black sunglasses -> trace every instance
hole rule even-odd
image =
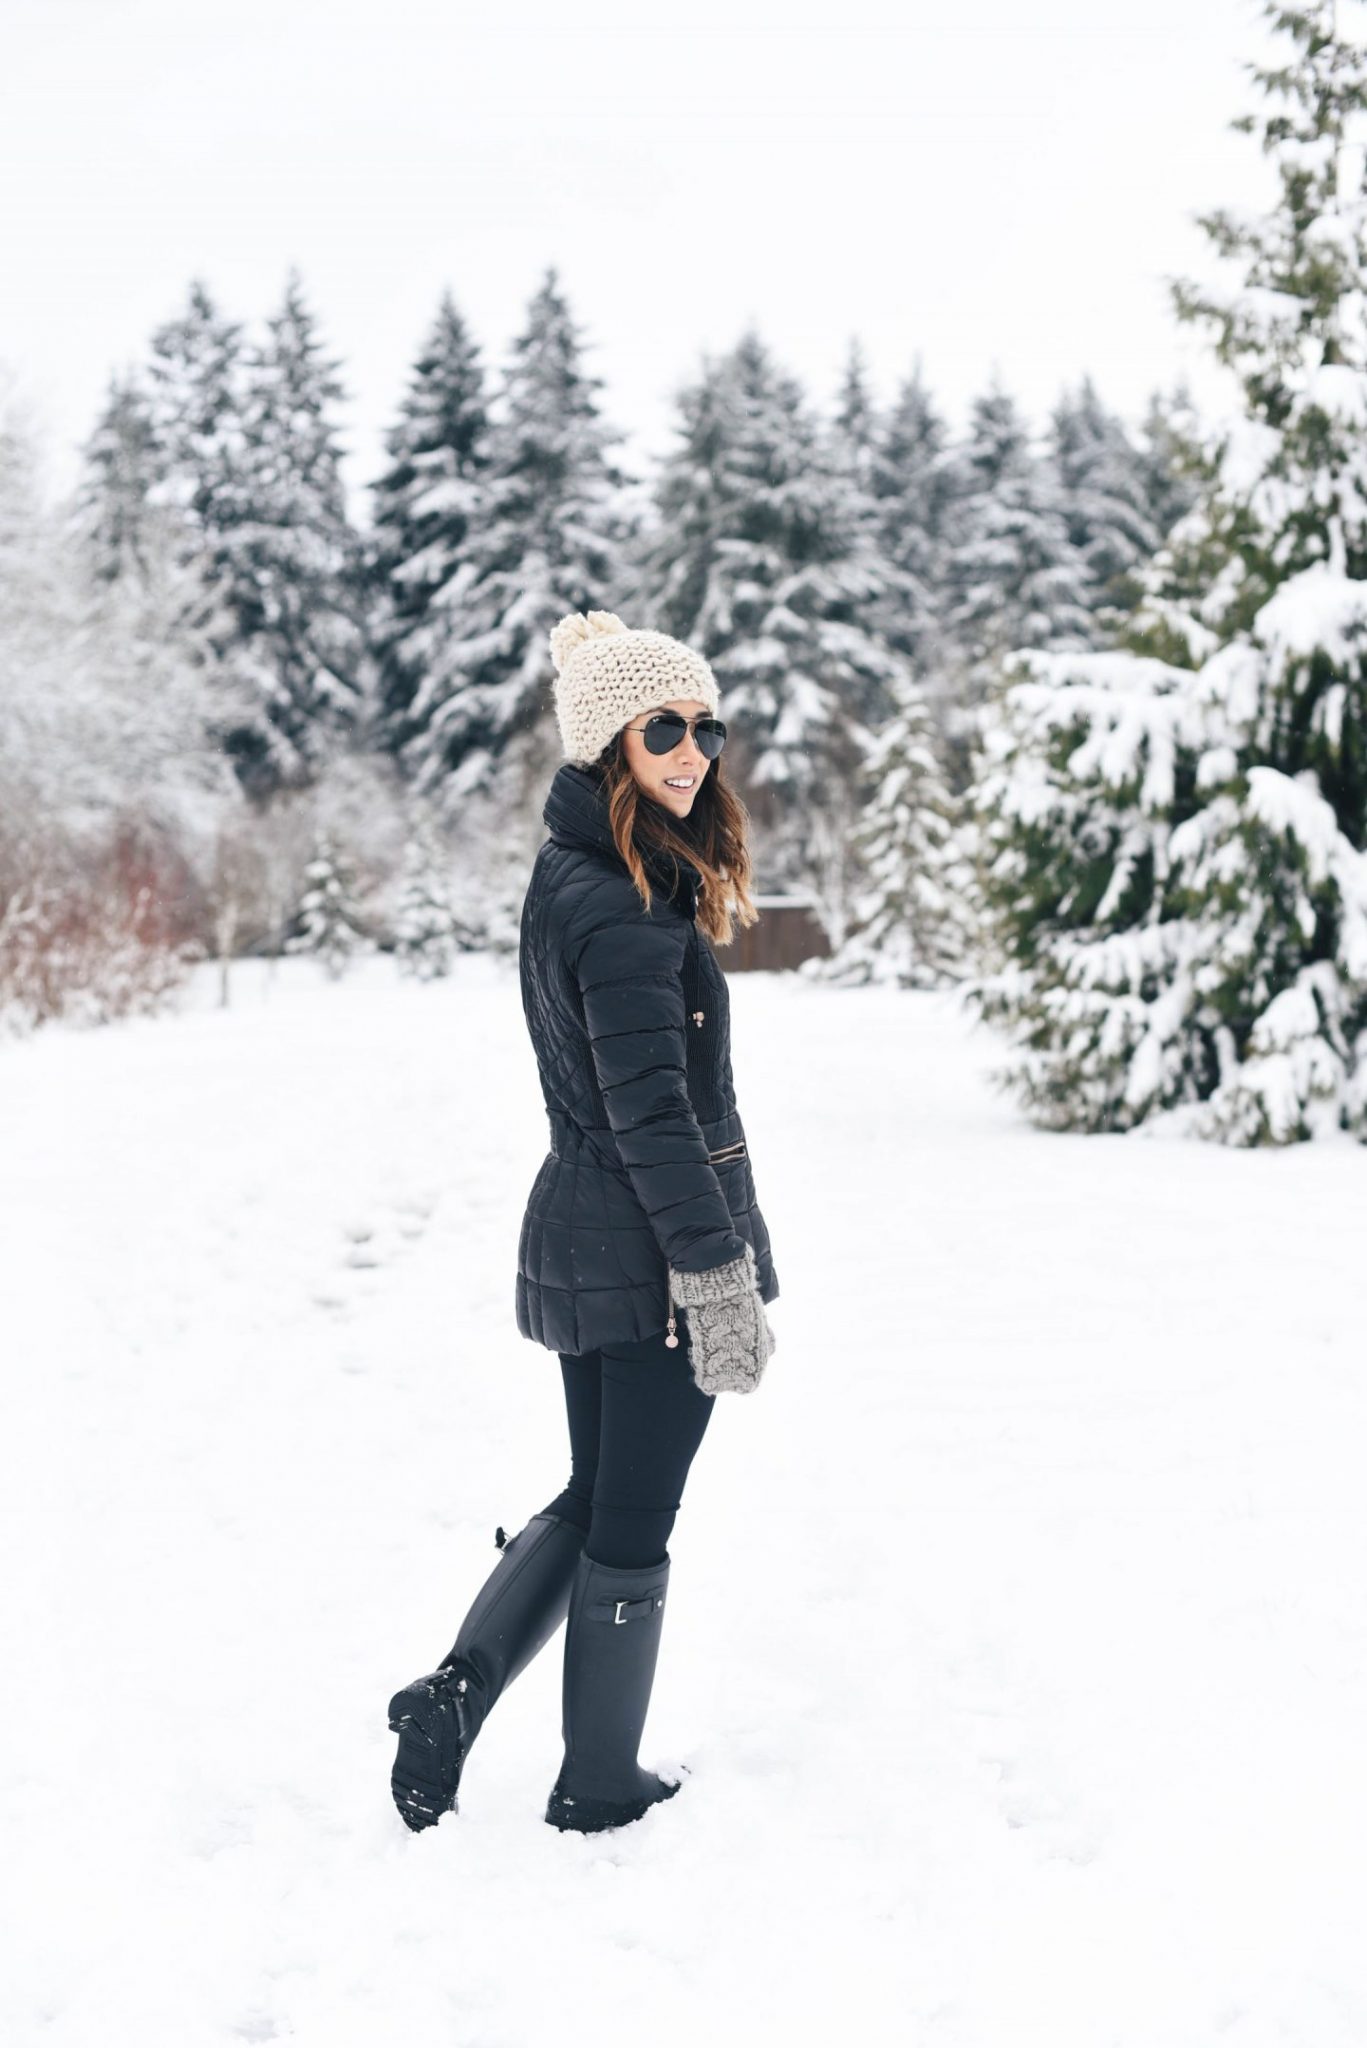
[[[674,711],[662,711],[649,717],[644,726],[623,728],[641,733],[648,751],[659,757],[670,752],[680,743],[691,725],[700,752],[707,760],[719,758],[726,742],[727,728],[722,720],[703,714],[688,720]]]

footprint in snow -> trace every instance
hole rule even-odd
[[[384,1204],[373,1218],[359,1218],[344,1227],[345,1247],[342,1264],[351,1269],[361,1271],[373,1269],[388,1263],[424,1237],[436,1207],[436,1195],[423,1194]]]

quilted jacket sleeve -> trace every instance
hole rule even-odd
[[[642,910],[632,890],[635,910],[593,929],[571,954],[598,1083],[621,1160],[667,1260],[679,1270],[703,1271],[745,1255],[745,1242],[737,1233],[686,1088],[686,1023],[682,970],[688,929],[681,919],[658,919]]]

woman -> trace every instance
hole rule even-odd
[[[727,986],[709,941],[729,942],[735,922],[754,923],[745,810],[722,776],[718,687],[705,659],[668,635],[628,629],[610,612],[566,617],[551,634],[557,716],[565,753],[543,810],[549,834],[535,861],[521,919],[520,986],[550,1125],[551,1148],[532,1186],[520,1234],[515,1313],[520,1332],[559,1355],[573,1461],[569,1484],[504,1547],[440,1668],[394,1695],[389,1721],[400,1737],[392,1782],[399,1813],[417,1830],[454,1808],[463,1762],[493,1703],[567,1618],[562,1695],[564,1758],[544,1818],[557,1828],[590,1833],[632,1822],[679,1788],[636,1762],[657,1659],[670,1562],[667,1546],[689,1468],[721,1391],[753,1391],[775,1344],[763,1308],[779,1291],[732,1084]]]

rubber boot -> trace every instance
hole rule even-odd
[[[546,1806],[545,1820],[560,1829],[595,1833],[640,1819],[650,1806],[672,1796],[680,1787],[640,1768],[637,1756],[655,1674],[670,1567],[668,1555],[658,1565],[631,1569],[609,1567],[582,1554],[576,1567],[565,1637],[563,1684],[563,1764]]]
[[[496,1700],[547,1642],[566,1616],[575,1569],[586,1536],[578,1526],[552,1514],[538,1513],[509,1541],[500,1527],[494,1539],[503,1548],[500,1560],[472,1603],[452,1648],[437,1669],[395,1693],[389,1704],[389,1727],[400,1736],[390,1782],[396,1807],[408,1826],[416,1831],[436,1823],[444,1812],[457,1809],[457,1788],[468,1752]]]

